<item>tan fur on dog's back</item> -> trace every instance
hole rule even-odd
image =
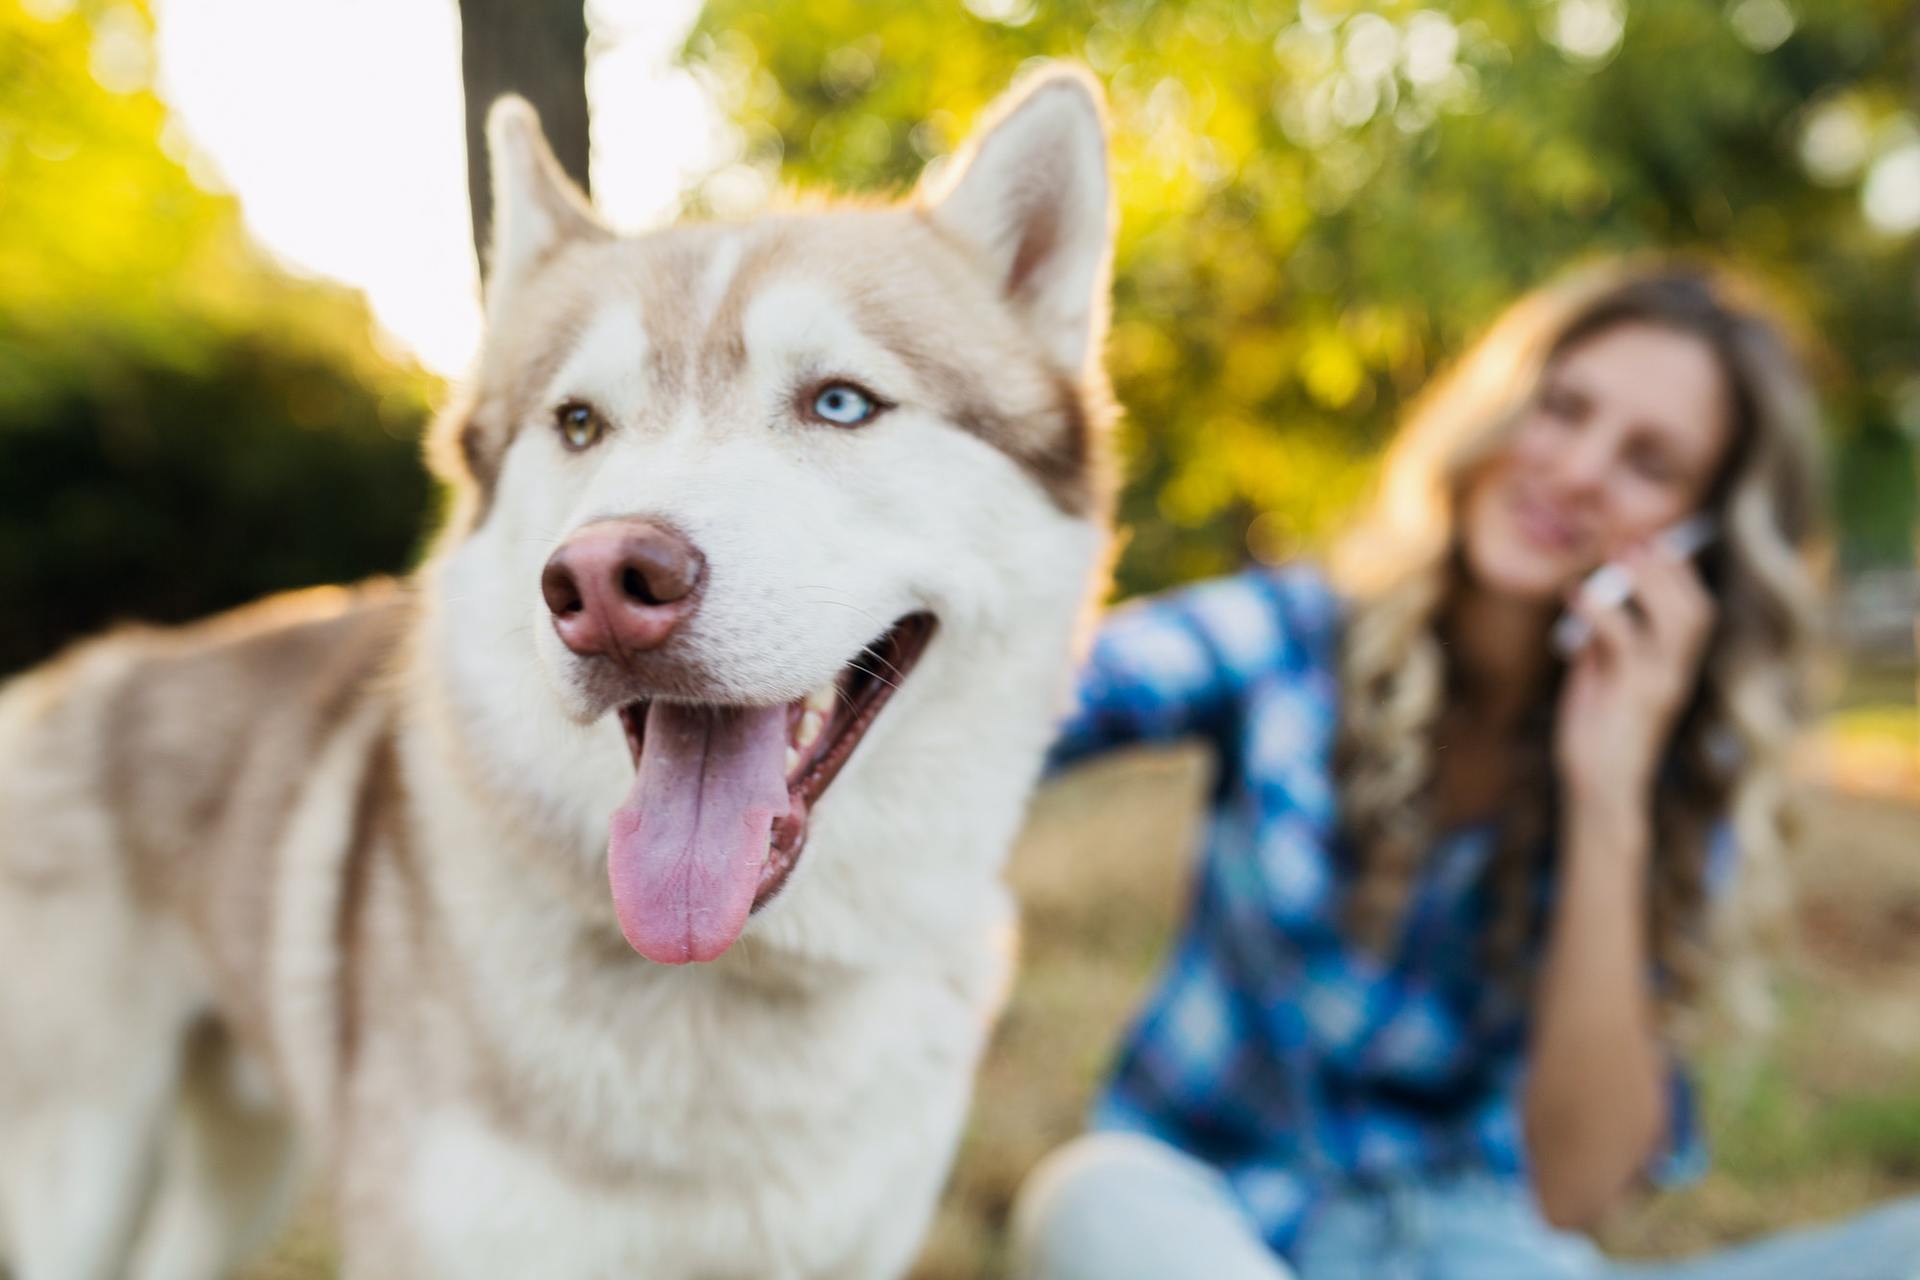
[[[109,1101],[117,1085],[165,1094],[180,1079],[179,1115],[226,1131],[198,1133],[195,1159],[209,1158],[213,1143],[271,1199],[283,1127],[265,1098],[286,1085],[266,1078],[279,1054],[269,1015],[275,903],[285,828],[311,763],[349,714],[390,697],[387,680],[406,633],[409,597],[392,583],[351,590],[329,588],[276,597],[184,629],[133,628],[84,644],[0,691],[0,958],[42,975],[34,987],[0,989],[0,1064],[0,1131],[29,1127],[79,1075],[98,1072]],[[149,1063],[133,1059],[123,1032],[144,1025],[155,1049],[180,1045]],[[147,1102],[171,1152],[196,1121],[172,1123],[159,1096]],[[213,1114],[242,1071],[253,1074],[231,1116]],[[148,1212],[162,1235],[169,1205],[164,1196]],[[36,1040],[80,1050],[63,1063]],[[268,1224],[234,1223],[241,1238]],[[12,1224],[9,1238],[32,1232],[33,1224]]]
[[[9,760],[86,761],[84,807],[107,823],[111,843],[96,850],[36,842],[29,798],[19,794],[17,769],[0,776],[0,806],[10,836],[0,854],[13,882],[52,895],[74,879],[103,873],[98,859],[111,858],[136,904],[181,918],[206,944],[212,997],[250,1050],[267,1055],[265,979],[278,846],[307,767],[354,708],[390,695],[386,680],[404,643],[410,613],[407,593],[394,583],[375,583],[357,589],[325,588],[273,597],[180,630],[130,629],[83,645],[0,692],[0,751]]]

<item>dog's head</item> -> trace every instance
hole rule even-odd
[[[539,738],[543,718],[624,731],[633,762],[607,843],[613,902],[627,940],[646,957],[675,962],[717,957],[796,868],[812,809],[857,750],[884,737],[890,712],[953,645],[987,655],[1025,625],[1064,665],[1063,625],[1084,596],[1107,504],[1099,441],[1109,401],[1100,367],[1113,232],[1102,106],[1088,76],[1054,68],[1009,94],[943,180],[897,206],[837,207],[618,238],[604,227],[554,163],[530,107],[512,98],[495,106],[489,128],[496,197],[484,351],[469,388],[438,429],[438,461],[461,495],[443,554],[454,645],[470,644],[473,681],[511,685],[537,664],[540,690],[499,690],[490,732]]]

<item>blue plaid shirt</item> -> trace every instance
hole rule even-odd
[[[1131,1027],[1093,1118],[1096,1128],[1141,1131],[1206,1160],[1223,1172],[1275,1251],[1287,1254],[1302,1222],[1323,1192],[1476,1171],[1520,1181],[1526,1177],[1520,1107],[1527,1027],[1525,1000],[1488,981],[1478,965],[1487,905],[1482,873],[1494,847],[1491,827],[1469,827],[1442,837],[1425,863],[1396,950],[1381,960],[1350,943],[1340,927],[1343,871],[1331,761],[1337,714],[1338,601],[1316,571],[1251,571],[1117,609],[1104,625],[1080,679],[1079,704],[1053,751],[1055,767],[1117,745],[1197,736],[1213,746],[1219,762],[1209,833],[1184,928],[1156,989]],[[1693,1176],[1704,1164],[1689,1087],[1675,1069],[1667,1148],[1651,1173],[1665,1183]]]

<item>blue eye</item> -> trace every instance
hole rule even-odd
[[[838,426],[855,426],[865,423],[878,413],[880,407],[871,395],[847,383],[831,383],[819,390],[811,404],[811,414],[824,421]]]

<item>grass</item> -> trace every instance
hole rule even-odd
[[[1764,1049],[1720,1048],[1705,1055],[1701,1080],[1716,1165],[1701,1184],[1634,1205],[1607,1224],[1602,1240],[1615,1252],[1636,1256],[1676,1254],[1850,1211],[1920,1188],[1920,810],[1907,803],[1826,790],[1810,806],[1800,877],[1800,943],[1781,963],[1781,1027]],[[1078,772],[1040,795],[1011,871],[1025,909],[1021,975],[981,1068],[971,1122],[914,1280],[979,1280],[1004,1274],[1004,1226],[1019,1183],[1041,1155],[1075,1134],[1115,1039],[1151,980],[1181,909],[1207,766],[1196,751],[1127,757]],[[246,1280],[317,1280],[332,1273],[323,1234],[308,1227]]]

